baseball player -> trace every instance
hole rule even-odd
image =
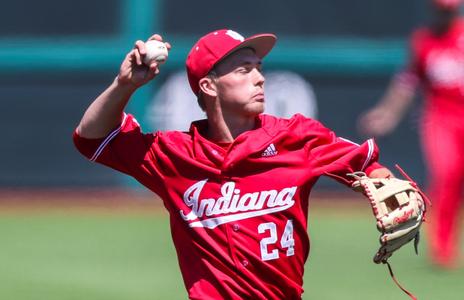
[[[148,67],[141,62],[146,52],[144,41],[138,41],[123,61],[118,75],[111,85],[90,105],[74,133],[75,145],[87,158],[132,176],[160,197],[169,213],[172,236],[185,285],[190,299],[302,299],[303,268],[309,253],[310,244],[307,232],[308,198],[312,188],[320,176],[327,175],[349,186],[354,179],[346,174],[361,170],[373,177],[393,176],[389,170],[377,163],[378,149],[372,139],[360,145],[339,137],[320,123],[297,114],[287,120],[263,114],[265,102],[265,79],[261,72],[262,59],[271,51],[277,39],[274,34],[260,34],[245,38],[231,30],[224,29],[212,32],[200,38],[191,50],[186,60],[186,68],[190,86],[207,118],[192,123],[189,132],[169,131],[143,133],[134,116],[123,112],[132,94],[140,87],[156,77],[160,70],[155,60]],[[150,38],[162,41],[162,36],[154,35]]]
[[[409,63],[404,70],[395,76],[385,95],[378,105],[364,115],[360,120],[360,127],[370,136],[379,136],[387,134],[395,128],[410,105],[413,101],[416,89],[421,85],[425,95],[420,130],[421,144],[428,173],[429,194],[433,200],[433,206],[431,207],[429,235],[431,262],[438,267],[452,268],[457,266],[458,258],[459,209],[464,178],[464,20],[459,17],[460,0],[431,0],[434,11],[432,22],[426,27],[416,30],[412,35],[410,42],[411,51]]]

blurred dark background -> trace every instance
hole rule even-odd
[[[265,70],[288,69],[299,73],[310,82],[316,95],[320,120],[339,135],[360,143],[365,139],[356,132],[355,123],[360,113],[375,104],[387,86],[392,75],[407,58],[407,38],[413,28],[425,22],[428,9],[423,0],[400,1],[338,0],[315,1],[239,0],[226,2],[206,0],[202,1],[156,1],[142,0],[96,1],[82,0],[78,2],[51,0],[36,2],[18,0],[9,3],[0,12],[0,127],[3,131],[0,147],[0,187],[26,188],[31,187],[89,187],[138,186],[121,175],[106,168],[86,161],[73,147],[71,135],[86,107],[115,77],[123,57],[137,39],[145,39],[155,32],[161,33],[173,46],[168,62],[157,80],[137,93],[127,110],[139,116],[143,115],[147,103],[170,73],[182,69],[186,54],[195,40],[204,34],[218,28],[231,28],[245,35],[261,32],[275,32],[279,39],[276,49],[265,59]],[[397,163],[420,182],[424,181],[424,169],[416,132],[420,100],[392,135],[377,140],[381,150],[381,162],[390,167]],[[342,188],[339,184],[324,179],[319,185],[320,189]]]

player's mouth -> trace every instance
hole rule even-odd
[[[254,97],[251,98],[257,102],[264,102],[264,93],[260,92],[261,93],[258,93],[252,96]]]

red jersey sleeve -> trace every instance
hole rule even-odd
[[[157,167],[156,160],[153,156],[152,145],[156,142],[157,134],[143,134],[139,124],[133,116],[125,113],[120,126],[114,130],[104,138],[98,139],[89,139],[81,137],[75,130],[73,134],[73,140],[76,147],[80,153],[87,157],[90,161],[94,161],[102,164],[124,173],[132,176],[143,184],[148,182],[151,189],[159,195],[161,187],[162,176]],[[158,181],[159,184],[153,184],[153,180]]]
[[[319,123],[315,125],[311,126],[310,130],[314,130],[316,138],[310,139],[306,145],[312,168],[317,175],[327,175],[349,186],[354,179],[346,174],[359,171],[369,173],[376,169],[384,167],[381,164],[377,163],[379,150],[373,139],[368,140],[362,144],[358,144],[344,138],[336,136],[336,134]]]

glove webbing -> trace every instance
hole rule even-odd
[[[417,300],[417,297],[415,296],[410,292],[403,287],[398,281],[394,275],[392,268],[388,261],[383,262],[386,264],[387,264],[389,271],[391,277],[397,286],[412,299],[415,300]]]
[[[395,164],[395,166],[406,179],[417,189],[419,193],[429,206],[432,206],[432,202],[431,201],[419,187],[416,182],[414,182],[410,176],[397,164]],[[424,217],[425,219],[425,216]]]

